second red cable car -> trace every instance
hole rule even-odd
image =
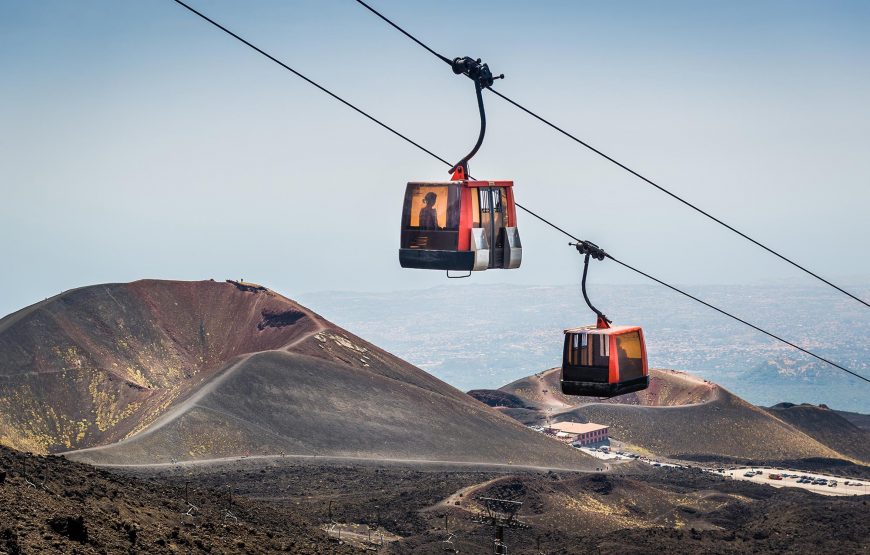
[[[562,393],[566,395],[611,397],[646,389],[649,383],[647,355],[642,328],[635,326],[610,326],[610,320],[590,303],[586,290],[586,280],[590,257],[602,260],[608,255],[593,243],[586,241],[580,241],[574,245],[581,254],[585,255],[581,286],[584,299],[589,307],[598,316],[596,325],[563,330],[565,335],[560,381]]]
[[[564,331],[565,337],[561,375],[561,388],[563,393],[567,395],[610,397],[646,389],[649,382],[646,352],[642,329],[636,326],[609,326],[606,321],[599,319],[598,325],[568,329]]]

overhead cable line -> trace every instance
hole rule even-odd
[[[870,379],[838,364],[828,359],[818,355],[787,340],[701,299],[624,262],[605,252],[589,242],[576,237],[537,214],[517,203],[516,206],[521,208],[528,213],[546,224],[573,239],[582,245],[588,245],[602,254],[606,258],[634,272],[720,313],[738,322],[748,326],[766,335],[817,359],[869,383]],[[594,312],[599,312],[593,307]]]
[[[180,0],[172,0],[201,18],[304,80],[308,83],[342,103],[412,145],[448,166],[455,165],[433,152],[332,92],[251,43]],[[747,325],[765,334],[832,366],[870,383],[870,378],[865,377],[784,339],[748,322],[671,285],[606,254],[606,257],[623,266],[668,288],[717,311],[739,322]],[[520,208],[537,219],[575,241],[585,244],[589,242],[578,238],[531,210],[517,203],[516,206]]]
[[[367,113],[291,67],[228,29],[212,19],[183,2],[179,0],[173,0],[178,4],[259,53],[328,95],[387,130],[435,158],[449,165],[449,162],[396,130],[377,119]]]
[[[502,99],[563,135],[638,178],[688,207],[782,260],[862,304],[870,309],[870,303],[849,292],[805,267],[732,226],[648,178],[550,121],[542,116],[489,86],[487,89]],[[362,0],[354,0],[361,5],[438,58],[451,65],[452,61],[434,50]]]
[[[818,355],[762,328],[732,314],[661,280],[634,267],[606,253],[607,258],[626,268],[662,285],[689,298],[764,334],[832,366],[848,373],[866,382],[870,383],[870,379],[846,368],[828,359]]]

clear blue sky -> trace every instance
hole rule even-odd
[[[399,215],[405,181],[447,178],[445,168],[167,0],[133,1],[0,1],[0,254],[0,313],[6,313],[74,286],[147,277],[187,279],[245,277],[292,296],[311,290],[384,290],[425,287],[444,282],[443,273],[400,270],[397,259]],[[870,277],[870,233],[870,3],[826,1],[619,2],[371,1],[446,56],[478,55],[507,77],[498,88],[747,232],[829,276],[848,281]],[[471,168],[477,177],[514,179],[521,202],[631,263],[678,283],[795,282],[802,275],[490,96],[488,137]],[[350,0],[241,2],[190,0],[192,4],[293,66],[449,159],[461,158],[476,138],[477,118],[472,85]],[[579,260],[562,237],[520,213],[524,258],[522,270],[474,275],[477,283],[553,284],[575,282]],[[637,280],[612,265],[600,264],[597,280],[627,283]]]

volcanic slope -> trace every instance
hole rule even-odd
[[[502,411],[527,424],[543,422],[548,416],[557,421],[594,422],[609,425],[612,438],[657,455],[676,458],[700,458],[785,460],[815,457],[845,459],[853,458],[819,441],[792,425],[734,395],[718,385],[682,372],[654,369],[650,373],[650,387],[646,390],[605,400],[594,398],[565,396],[560,393],[558,368],[513,382],[498,390],[504,397]],[[486,397],[483,392],[474,392],[475,397]],[[490,399],[498,397],[488,393]]]
[[[76,449],[67,456],[92,463],[144,464],[257,455],[300,455],[448,461],[592,469],[596,462],[571,448],[533,432],[417,368],[348,333],[296,303],[262,287],[242,283],[147,281],[82,288],[68,292],[0,320],[0,441],[17,448],[40,452]]]
[[[94,468],[53,456],[32,456],[0,446],[0,555],[44,553],[92,555],[105,554],[171,554],[175,553],[244,554],[272,554],[282,552],[300,555],[332,554],[350,555],[361,552],[348,545],[336,545],[319,528],[320,519],[313,515],[305,516],[295,509],[268,504],[238,496],[228,497],[224,483],[210,489],[199,484],[169,483],[149,477],[137,478]]]
[[[865,463],[870,463],[870,432],[857,426],[836,412],[825,407],[806,404],[781,403],[772,407],[764,409],[771,414],[841,453],[847,455]]]
[[[859,428],[870,433],[870,414],[866,414],[844,411],[833,411],[844,418]]]

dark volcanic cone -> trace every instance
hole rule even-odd
[[[790,424],[806,434],[831,447],[841,453],[866,463],[870,463],[870,432],[860,428],[836,412],[825,407],[806,404],[796,405],[787,402],[764,409],[781,420]]]
[[[813,433],[810,426],[795,426],[791,419],[780,418],[784,411],[766,411],[747,402],[718,385],[686,373],[653,368],[650,373],[650,387],[646,390],[605,400],[591,397],[574,397],[561,395],[558,368],[542,373],[518,380],[501,388],[499,392],[521,400],[525,408],[504,408],[500,410],[528,424],[543,422],[549,417],[556,421],[596,422],[610,426],[610,436],[643,451],[658,455],[679,458],[707,457],[728,459],[775,460],[801,459],[810,457],[848,459],[857,451],[837,452],[835,443],[827,443],[819,433]],[[828,432],[833,435],[839,431],[835,427]]]

